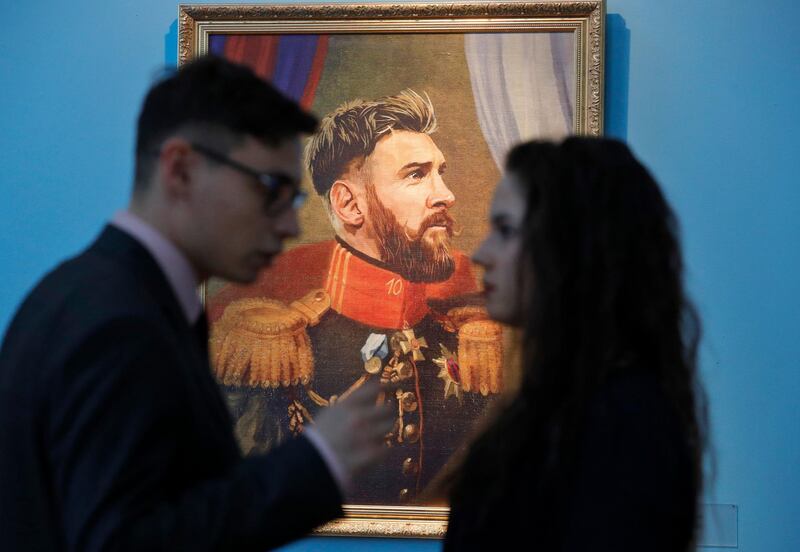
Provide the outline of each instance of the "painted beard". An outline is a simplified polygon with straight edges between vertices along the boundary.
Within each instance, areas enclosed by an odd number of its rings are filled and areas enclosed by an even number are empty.
[[[372,185],[367,185],[366,190],[367,202],[372,228],[376,236],[383,262],[408,281],[428,283],[445,281],[455,272],[455,262],[450,251],[450,239],[454,234],[455,220],[445,211],[434,214],[423,220],[418,231],[413,234],[401,226],[394,214],[381,203]],[[435,226],[443,227],[444,231],[433,232],[426,238],[426,230]]]

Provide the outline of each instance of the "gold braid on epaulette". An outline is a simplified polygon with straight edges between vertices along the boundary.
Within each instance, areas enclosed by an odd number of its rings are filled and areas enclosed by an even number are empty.
[[[230,304],[212,328],[210,343],[211,360],[216,379],[224,385],[275,388],[310,383],[314,373],[314,362],[310,341],[306,329],[310,325],[315,325],[330,306],[330,296],[323,290],[315,290],[288,305],[280,301],[263,298],[252,298],[239,300]]]
[[[484,396],[500,393],[503,388],[503,338],[502,325],[489,319],[485,307],[472,305],[449,309],[447,317],[456,326],[458,333],[458,361],[462,391],[478,393]]]

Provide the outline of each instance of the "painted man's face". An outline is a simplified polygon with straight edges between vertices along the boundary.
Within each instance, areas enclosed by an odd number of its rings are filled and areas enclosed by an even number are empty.
[[[385,263],[410,281],[433,282],[445,280],[451,276],[456,264],[450,252],[450,239],[454,233],[454,221],[447,211],[455,203],[455,196],[443,181],[446,164],[442,153],[427,134],[402,130],[393,132],[378,142],[372,154],[367,157],[362,168],[366,183],[368,218]]]

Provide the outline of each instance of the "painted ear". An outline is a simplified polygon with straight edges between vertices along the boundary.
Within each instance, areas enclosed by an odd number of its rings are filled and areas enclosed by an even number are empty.
[[[178,198],[186,197],[190,189],[191,175],[190,166],[192,162],[191,155],[191,147],[189,143],[181,138],[174,137],[168,139],[162,144],[157,161],[158,170],[165,192],[169,197]]]
[[[340,220],[346,225],[360,227],[364,222],[364,215],[359,203],[351,183],[345,180],[337,180],[332,186],[329,192],[330,203],[333,211]]]

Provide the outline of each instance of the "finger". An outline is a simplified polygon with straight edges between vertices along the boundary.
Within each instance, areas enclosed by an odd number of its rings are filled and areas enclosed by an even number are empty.
[[[383,443],[385,437],[391,430],[394,424],[392,422],[387,424],[377,424],[371,427],[367,428],[360,434],[359,439],[363,442],[374,442]]]
[[[361,404],[374,403],[377,396],[381,389],[379,382],[376,380],[369,380],[360,387],[351,393],[349,397],[340,401],[340,404]]]
[[[382,426],[388,424],[394,423],[397,414],[390,412],[373,410],[354,415],[353,425],[356,429],[363,429],[380,425]]]
[[[369,407],[359,408],[354,408],[352,411],[353,415],[356,420],[356,424],[360,426],[371,426],[377,424],[392,423],[396,416],[395,410],[385,405],[376,406],[371,404]]]
[[[382,445],[378,446],[373,446],[365,447],[353,453],[350,459],[355,471],[361,471],[370,465],[374,464],[386,455],[389,449]]]
[[[356,435],[362,435],[367,438],[383,437],[387,433],[392,430],[396,423],[396,418],[392,417],[386,418],[377,418],[359,425]]]
[[[379,384],[380,385],[380,389],[389,395],[389,394],[393,394],[395,390],[399,388],[401,384],[399,381],[395,382],[387,381]]]
[[[382,415],[385,413],[392,413],[396,411],[396,407],[387,402],[377,404],[373,401],[370,401],[362,403],[357,402],[352,404],[348,404],[347,406],[350,411],[365,415]]]

